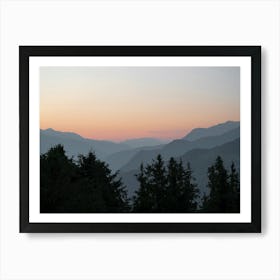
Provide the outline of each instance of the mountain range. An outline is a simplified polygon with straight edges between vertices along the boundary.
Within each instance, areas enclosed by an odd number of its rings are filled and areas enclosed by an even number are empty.
[[[221,156],[224,162],[225,168],[229,169],[232,162],[234,162],[238,173],[240,169],[240,138],[237,139],[219,146],[209,149],[195,149],[185,153],[175,159],[182,160],[184,167],[189,162],[193,171],[193,176],[194,176],[202,194],[205,192],[206,194],[208,193],[207,184],[207,173],[208,167],[214,163],[217,156]],[[139,173],[139,169],[138,168],[127,171],[121,169],[119,173],[119,177],[121,177],[123,182],[128,188],[128,194],[131,198],[135,191],[139,188],[139,184],[136,179],[135,175]]]
[[[164,144],[166,144],[170,141],[168,141],[152,138],[137,138],[135,139],[129,139],[121,142],[119,143],[127,145],[131,148],[149,147],[152,147]]]
[[[196,128],[194,129],[184,137],[181,139],[192,141],[205,137],[212,136],[216,136],[221,135],[229,131],[240,127],[240,122],[236,121],[229,121],[222,123],[206,128]]]
[[[163,159],[167,160],[171,157],[175,158],[180,156],[189,151],[195,149],[209,149],[218,146],[236,139],[240,137],[240,131],[238,127],[234,129],[229,131],[221,135],[215,136],[211,136],[200,138],[195,141],[190,141],[181,139],[175,140],[163,146],[157,147],[154,149],[150,149],[148,150],[142,149],[135,154],[121,169],[121,171],[127,171],[139,168],[142,163],[151,163],[154,158],[159,154],[162,154]]]
[[[142,148],[146,146],[153,147],[167,143],[168,141],[161,140],[152,138],[147,138],[131,139],[120,142],[119,143],[105,140],[97,140],[85,138],[75,133],[71,132],[65,132],[57,131],[51,128],[49,128],[44,130],[40,129],[40,149],[41,153],[48,152],[49,148],[57,144],[63,144],[66,151],[67,155],[75,157],[79,154],[86,154],[92,149],[100,159],[104,160],[107,156],[118,152]]]
[[[58,144],[62,144],[66,152],[67,156],[76,158],[78,154],[87,154],[91,150],[95,152],[96,156],[103,160],[110,154],[118,152],[122,150],[130,149],[128,145],[120,143],[115,143],[110,141],[96,140],[84,138],[77,134],[68,132],[64,132],[56,131],[50,128],[45,130],[40,130],[40,152],[43,153],[47,152],[49,149],[51,147]]]
[[[192,168],[198,184],[203,192],[207,192],[206,186],[207,182],[207,169],[214,161],[219,154],[223,159],[227,169],[233,160],[238,170],[240,165],[240,122],[229,121],[207,128],[196,128],[180,139],[176,139],[170,142],[152,138],[129,139],[118,143],[110,141],[84,138],[76,133],[56,131],[50,128],[45,130],[40,130],[40,152],[45,153],[53,146],[59,144],[63,145],[67,155],[76,159],[78,154],[87,154],[90,150],[94,151],[97,157],[107,163],[112,171],[119,171],[119,176],[121,176],[124,183],[128,188],[128,193],[131,197],[135,190],[139,187],[135,176],[138,172],[141,163],[145,164],[150,163],[155,159],[158,154],[162,155],[163,159],[167,161],[171,157],[182,160],[185,165],[189,161]]]

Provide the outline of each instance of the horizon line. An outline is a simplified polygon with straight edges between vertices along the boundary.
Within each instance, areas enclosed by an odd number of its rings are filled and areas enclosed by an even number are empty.
[[[143,136],[139,137],[125,138],[121,140],[112,139],[100,138],[90,138],[79,133],[74,131],[66,130],[57,130],[53,128],[49,127],[45,129],[44,129],[40,127],[40,130],[44,131],[49,130],[56,131],[54,132],[68,133],[72,133],[77,135],[85,139],[91,140],[102,141],[108,141],[116,143],[120,143],[131,140],[150,139],[152,139],[162,141],[170,141],[174,140],[181,139],[186,136],[192,131],[195,129],[205,129],[222,124],[229,123],[231,122],[234,123],[240,122],[240,120],[228,120],[228,121],[216,123],[207,127],[194,127],[188,130],[186,129],[182,136],[178,138],[179,137],[160,138],[162,137],[154,137],[146,136],[148,137]]]

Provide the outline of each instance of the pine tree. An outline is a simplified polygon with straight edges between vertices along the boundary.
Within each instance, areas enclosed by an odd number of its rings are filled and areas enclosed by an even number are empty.
[[[106,164],[96,158],[95,154],[91,152],[87,156],[80,155],[76,164],[72,159],[68,159],[62,145],[57,145],[44,154],[40,158],[41,177],[40,192],[41,202],[40,206],[41,212],[84,213],[109,213],[126,212],[130,211],[129,203],[125,189],[117,173],[113,174]]]
[[[184,186],[182,194],[182,199],[185,203],[184,212],[195,212],[197,209],[197,199],[199,195],[199,192],[197,184],[195,184],[195,179],[193,176],[193,172],[191,168],[190,163],[187,163],[187,167],[183,174],[184,174],[183,180],[184,184],[183,186]],[[182,161],[181,164],[182,166]]]
[[[210,190],[210,193],[208,197],[204,196],[203,201],[202,212],[223,213],[228,213],[239,212],[240,205],[239,200],[240,200],[239,181],[239,176],[236,170],[234,163],[232,163],[230,173],[229,175],[227,171],[224,166],[222,158],[218,156],[214,164],[208,168],[208,186]]]
[[[122,184],[121,179],[117,179],[118,173],[112,174],[107,164],[97,159],[93,152],[89,152],[87,156],[81,155],[79,157],[78,163],[80,175],[82,179],[83,192],[79,194],[83,196],[79,205],[80,211],[91,212],[106,212],[104,213],[113,212],[111,213],[120,212],[127,212],[129,208],[128,203],[127,194]]]
[[[64,209],[65,201],[68,199],[69,191],[71,188],[74,179],[76,175],[77,169],[72,159],[68,159],[65,153],[65,151],[62,145],[57,145],[52,147],[48,152],[40,156],[40,212],[62,212],[66,209]]]
[[[135,192],[137,193],[136,194],[133,199],[134,200],[134,204],[133,208],[134,212],[151,212],[151,209],[155,208],[154,207],[154,201],[155,197],[152,191],[150,184],[148,183],[149,171],[149,167],[145,168],[144,168],[143,164],[141,164],[140,169],[140,173],[135,176],[140,184],[139,190]]]
[[[176,213],[185,212],[195,212],[197,208],[197,204],[196,200],[198,196],[198,190],[197,186],[194,182],[193,173],[191,169],[189,162],[186,169],[183,168],[183,165],[181,160],[178,162],[173,159],[175,158],[170,158],[167,169],[168,169],[168,183],[166,197],[166,207],[168,210],[168,212],[178,212]]]
[[[226,212],[227,204],[226,198],[228,191],[228,176],[227,171],[224,166],[222,158],[218,156],[215,162],[212,166],[208,168],[208,186],[210,189],[210,193],[209,198],[207,201],[207,205],[205,204],[203,208],[207,212]]]
[[[167,169],[167,182],[166,191],[164,199],[164,203],[163,207],[164,207],[166,212],[176,212],[180,209],[182,208],[182,202],[180,201],[179,200],[182,194],[183,184],[183,180],[184,172],[183,167],[180,171],[179,169],[179,165],[175,160],[172,156],[168,162]]]
[[[194,183],[194,179],[192,173],[189,163],[185,171],[183,167],[182,161],[177,162],[174,158],[170,158],[166,167],[160,154],[152,163],[145,166],[144,168],[143,163],[140,167],[140,173],[136,175],[137,179],[140,183],[140,187],[134,198],[134,212],[157,212],[172,213],[195,212],[197,207],[196,199],[198,195],[197,185]]]
[[[229,196],[228,200],[229,206],[229,210],[236,213],[240,212],[240,190],[239,175],[236,170],[234,162],[233,161],[230,168],[229,181]]]
[[[157,160],[153,160],[152,164],[148,164],[145,168],[141,164],[140,170],[140,174],[137,174],[136,177],[140,184],[140,187],[138,191],[136,191],[136,195],[134,198],[134,212],[162,212],[164,208],[165,190],[167,181],[166,176],[166,171],[162,157],[159,154],[156,159]]]

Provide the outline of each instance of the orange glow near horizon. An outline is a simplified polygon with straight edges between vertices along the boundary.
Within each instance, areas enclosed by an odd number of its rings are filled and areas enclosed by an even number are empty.
[[[148,137],[162,139],[174,139],[183,137],[192,129],[196,127],[207,127],[230,120],[239,121],[240,117],[239,100],[239,67],[234,67],[42,67],[40,73],[40,129],[52,128],[56,130],[75,132],[86,138],[105,140],[119,141],[127,139]]]

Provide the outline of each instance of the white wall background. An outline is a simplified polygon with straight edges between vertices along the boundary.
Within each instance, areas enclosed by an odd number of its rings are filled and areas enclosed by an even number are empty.
[[[280,18],[280,1],[275,0],[211,1],[213,0],[178,1],[27,1],[1,0],[0,5],[0,64],[1,78],[0,82],[1,96],[0,103],[1,129],[0,220],[0,279],[180,279],[280,279],[280,229],[279,130],[280,92],[279,88]],[[262,121],[263,129],[262,142],[263,230],[263,234],[19,234],[19,203],[18,142],[18,45],[103,45],[263,45],[262,103]]]

